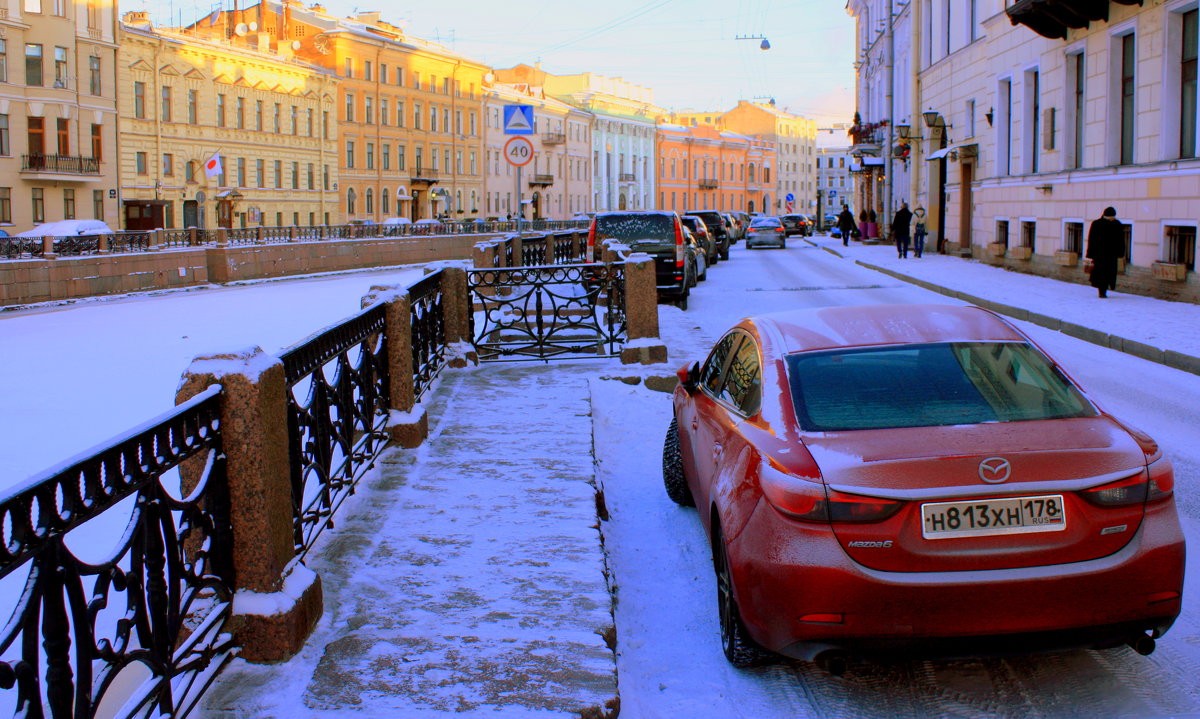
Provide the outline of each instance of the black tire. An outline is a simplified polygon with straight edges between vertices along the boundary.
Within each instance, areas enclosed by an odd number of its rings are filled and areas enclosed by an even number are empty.
[[[787,244],[786,239],[781,245],[781,249],[785,249],[787,248]]]
[[[675,302],[676,306],[681,310],[686,311],[688,307],[689,292],[686,290]]]
[[[740,616],[740,612],[733,594],[731,577],[724,547],[724,541],[719,527],[714,518],[713,529],[713,560],[717,581],[718,607],[722,648],[727,659],[735,668],[748,668],[765,665],[774,661],[774,655],[763,648],[749,636]]]
[[[729,247],[727,244],[724,248],[719,251],[719,255],[721,260],[728,260],[730,254]]]
[[[669,426],[664,443],[662,466],[664,483],[667,495],[672,501],[681,506],[688,507],[694,506],[694,501],[684,475],[677,420],[673,418]]]

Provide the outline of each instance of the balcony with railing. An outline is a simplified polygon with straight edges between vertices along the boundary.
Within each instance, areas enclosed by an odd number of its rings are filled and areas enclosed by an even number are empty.
[[[544,133],[542,136],[542,143],[544,146],[563,145],[566,141],[566,135],[563,133]]]
[[[531,186],[550,186],[554,184],[554,176],[551,174],[535,174],[530,177],[529,184]]]
[[[411,181],[429,184],[433,184],[439,182],[439,171],[417,166],[412,172]]]
[[[619,182],[626,183],[631,183],[636,181],[635,173],[619,173]]]
[[[41,175],[52,176],[100,176],[99,159],[92,157],[71,156],[52,154],[33,153],[22,156],[22,173],[27,173],[37,176]]]
[[[699,189],[704,190],[716,190],[719,186],[719,181],[715,178],[703,178],[698,180]]]

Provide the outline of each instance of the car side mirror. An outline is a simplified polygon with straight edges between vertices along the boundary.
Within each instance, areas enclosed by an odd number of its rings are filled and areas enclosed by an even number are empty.
[[[694,393],[698,386],[698,380],[700,367],[698,361],[692,365],[681,367],[677,372],[680,384],[688,394]]]

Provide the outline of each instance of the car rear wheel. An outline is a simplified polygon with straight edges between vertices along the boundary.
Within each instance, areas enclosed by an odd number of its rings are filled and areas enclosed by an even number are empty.
[[[740,617],[740,611],[734,598],[731,574],[719,525],[714,520],[713,547],[713,556],[717,581],[718,604],[722,649],[728,661],[737,668],[747,668],[764,665],[772,661],[773,655],[763,648],[749,636]]]
[[[694,501],[684,475],[677,420],[673,418],[667,432],[664,445],[662,465],[664,483],[667,495],[676,504],[687,507],[694,506]]]
[[[721,260],[729,260],[729,250],[728,245],[719,251],[719,256]]]

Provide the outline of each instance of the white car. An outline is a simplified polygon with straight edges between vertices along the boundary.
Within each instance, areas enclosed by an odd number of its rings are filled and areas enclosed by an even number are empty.
[[[409,225],[414,224],[408,217],[389,217],[384,219],[379,223],[382,225]]]
[[[113,234],[113,230],[105,223],[99,220],[62,220],[39,225],[32,229],[20,233],[15,236],[26,238],[59,237],[89,235]]]

